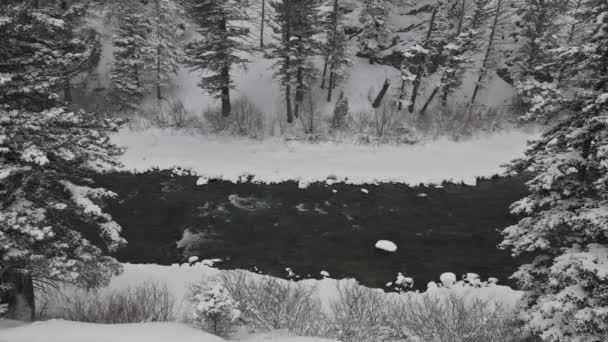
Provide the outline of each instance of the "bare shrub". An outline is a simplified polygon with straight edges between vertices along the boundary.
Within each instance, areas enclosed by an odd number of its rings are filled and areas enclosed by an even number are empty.
[[[135,287],[106,293],[102,293],[97,291],[83,292],[67,297],[63,312],[62,318],[73,321],[109,324],[174,321],[175,315],[175,299],[166,286],[153,282],[145,282]]]
[[[190,127],[196,122],[196,120],[192,112],[188,111],[181,100],[177,99],[170,99],[166,103],[162,104],[157,107],[145,109],[144,111],[148,112],[152,122],[156,127],[165,128],[178,128],[178,129]]]
[[[525,337],[517,332],[513,323],[512,313],[495,301],[486,301],[450,293],[444,296],[440,295],[425,294],[421,296],[396,296],[395,300],[387,304],[386,324],[392,338],[397,339],[406,339],[411,338],[427,342],[509,342],[524,341]]]
[[[220,109],[216,108],[208,108],[203,112],[203,116],[213,133],[226,133],[257,138],[263,136],[264,132],[264,118],[263,114],[255,104],[246,97],[242,97],[233,101],[231,114],[227,117],[223,116]]]
[[[401,125],[401,117],[400,112],[395,105],[384,102],[380,108],[376,109],[372,112],[370,125],[374,135],[377,137],[382,138],[397,133]]]
[[[382,329],[384,313],[384,308],[386,304],[385,294],[382,291],[361,286],[355,282],[349,281],[342,281],[337,284],[338,296],[330,305],[332,331],[329,333],[329,337],[336,338],[343,341],[367,341],[379,336]]]
[[[421,127],[428,132],[435,135],[447,135],[456,138],[466,137],[478,132],[494,132],[514,125],[516,118],[513,110],[509,107],[489,107],[481,105],[474,106],[462,105],[457,105],[449,107],[442,107],[432,112],[431,116],[426,119],[425,127]],[[423,122],[418,122],[419,126]]]
[[[304,133],[307,134],[312,134],[317,133],[320,125],[321,119],[321,114],[318,110],[317,106],[314,100],[315,96],[314,96],[312,91],[308,91],[307,95],[302,107],[299,117],[301,121]]]
[[[222,274],[222,281],[224,286],[239,305],[242,319],[248,324],[263,330],[287,329],[291,333],[301,336],[322,336],[325,329],[325,317],[315,288],[291,281],[284,280],[268,276],[255,276],[245,271],[230,271]]]

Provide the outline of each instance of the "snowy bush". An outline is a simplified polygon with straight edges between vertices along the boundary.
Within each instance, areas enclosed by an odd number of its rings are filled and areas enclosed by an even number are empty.
[[[364,287],[353,281],[342,281],[337,284],[337,298],[330,304],[331,318],[331,330],[328,336],[344,341],[366,341],[373,340],[380,335],[383,324],[384,309],[386,304],[386,298],[385,293],[380,290]]]
[[[63,319],[82,322],[112,324],[173,321],[175,317],[175,299],[166,286],[153,282],[145,282],[135,287],[106,293],[97,291],[87,292],[80,292],[65,298],[66,302],[61,316]]]
[[[231,115],[226,117],[222,113],[220,109],[211,107],[206,109],[203,113],[203,116],[212,133],[225,133],[243,136],[256,137],[262,137],[264,134],[264,115],[255,104],[245,97],[241,97],[232,102]]]
[[[251,273],[244,271],[232,271],[222,274],[222,283],[234,299],[238,302],[242,320],[247,324],[262,330],[286,329],[291,333],[301,336],[322,336],[325,329],[325,316],[315,288],[298,283],[267,276],[254,277]]]
[[[430,342],[450,342],[455,341],[478,342],[507,342],[524,341],[525,337],[514,324],[514,314],[494,301],[488,301],[450,293],[446,295],[440,294],[426,293],[422,295],[407,295],[395,296],[394,300],[388,301],[385,318],[386,334],[394,339]]]
[[[239,303],[233,299],[231,295],[219,280],[214,280],[206,282],[192,285],[192,303],[194,308],[193,315],[194,324],[209,332],[219,336],[225,337],[230,333],[235,322],[240,316],[240,312],[238,308]]]

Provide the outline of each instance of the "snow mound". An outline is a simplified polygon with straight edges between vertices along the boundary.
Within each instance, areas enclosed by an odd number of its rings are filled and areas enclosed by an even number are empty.
[[[453,286],[457,281],[457,277],[454,273],[450,272],[447,272],[442,274],[441,273],[440,280],[443,285],[443,286],[448,287]]]
[[[375,244],[375,248],[389,252],[393,253],[397,251],[398,248],[396,244],[391,241],[385,240],[380,240]]]

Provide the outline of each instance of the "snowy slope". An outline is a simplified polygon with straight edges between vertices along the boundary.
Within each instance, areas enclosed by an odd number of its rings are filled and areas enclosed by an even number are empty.
[[[400,71],[392,65],[370,65],[367,59],[356,57],[357,36],[355,34],[350,41],[353,66],[349,70],[347,79],[339,85],[336,94],[343,90],[350,103],[352,113],[371,111],[371,100],[376,96],[385,79],[391,79],[391,86],[387,98],[396,99],[401,83]],[[252,100],[265,114],[270,121],[278,116],[283,117],[283,95],[277,82],[273,79],[272,60],[265,59],[263,53],[255,52],[245,57],[251,60],[246,69],[236,66],[233,72],[235,87],[232,99],[244,96]],[[428,6],[433,0],[414,1],[395,0],[386,3],[390,6],[388,23],[393,32],[393,37],[399,37],[395,45],[385,49],[381,54],[385,56],[401,52],[405,48],[412,45],[424,35],[429,14]],[[197,85],[200,81],[201,73],[182,68],[174,79],[175,87],[169,91],[168,97],[181,100],[192,113],[199,115],[207,108],[219,103]],[[112,32],[107,23],[97,18],[90,23],[102,34],[102,55],[100,63],[87,88],[92,89],[110,88],[109,72],[113,60],[111,38]],[[506,105],[514,93],[510,86],[498,78],[494,77],[489,79],[486,89],[480,96],[480,103],[496,106]],[[346,15],[346,24],[353,29],[360,27],[359,16],[363,2],[356,0],[343,1],[342,5],[353,10]],[[318,86],[312,88],[319,112],[326,116],[330,115],[337,95],[332,103],[327,103],[324,92]],[[456,93],[456,102],[464,102],[471,94],[475,75],[470,73],[466,76],[461,90]],[[254,46],[259,39],[258,22],[250,23],[252,32],[251,41]],[[420,89],[422,99],[433,89],[423,83]],[[156,103],[152,90],[144,104],[152,107]],[[185,41],[195,38],[194,27],[190,25],[189,32],[185,36]],[[267,27],[265,35],[266,44],[272,43],[273,36]],[[323,61],[319,58],[316,62],[317,69],[322,71]],[[259,13],[252,13],[253,18],[259,17]]]
[[[488,177],[503,172],[501,165],[522,156],[528,140],[534,138],[536,134],[516,130],[480,136],[459,143],[444,139],[413,145],[359,145],[352,143],[312,143],[274,139],[262,141],[214,138],[172,130],[148,130],[140,132],[125,129],[113,137],[114,143],[129,148],[121,158],[125,170],[143,171],[156,167],[167,169],[178,167],[190,169],[201,177],[226,180],[237,182],[247,176],[253,176],[253,181],[269,183],[297,180],[304,186],[309,183],[331,179],[354,184],[385,182],[395,182],[415,185],[422,183],[440,183],[445,180],[475,184],[477,177]]]

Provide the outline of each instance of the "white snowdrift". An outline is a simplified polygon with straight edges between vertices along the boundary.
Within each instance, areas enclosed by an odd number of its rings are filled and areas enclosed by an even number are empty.
[[[46,342],[50,341],[63,342],[159,342],[223,342],[223,339],[181,323],[145,323],[110,325],[73,322],[57,320],[38,322],[32,324],[10,329],[0,330],[0,342]],[[328,340],[306,337],[294,337],[268,334],[251,336],[241,342],[257,342],[262,341],[285,342],[323,342]]]
[[[477,137],[459,143],[444,139],[413,145],[392,145],[372,146],[349,143],[324,143],[288,142],[278,139],[255,141],[244,139],[220,139],[171,130],[149,130],[138,132],[124,129],[113,137],[113,143],[129,148],[121,158],[125,171],[145,171],[155,167],[166,169],[177,167],[188,168],[204,179],[220,179],[238,182],[252,176],[254,182],[271,183],[295,180],[303,187],[312,182],[325,181],[330,178],[352,184],[391,182],[410,184],[438,184],[444,181],[462,182],[474,185],[477,177],[489,177],[503,172],[502,165],[523,155],[527,141],[537,135],[516,130]]]

